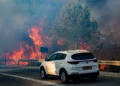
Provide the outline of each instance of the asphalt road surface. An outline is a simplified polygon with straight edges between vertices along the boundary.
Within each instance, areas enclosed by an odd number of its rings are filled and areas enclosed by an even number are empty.
[[[34,69],[32,68],[26,69],[23,68],[19,70],[6,71],[2,72],[4,71],[0,72],[0,75],[0,86],[53,86],[51,85],[59,86],[57,85],[64,86],[120,86],[120,78],[118,77],[106,76],[102,76],[100,75],[97,80],[98,81],[92,82],[88,79],[77,79],[79,80],[75,82],[71,81],[69,82],[71,83],[66,84],[62,84],[59,78],[60,77],[49,77],[49,78],[45,80],[41,80],[39,76],[39,69]],[[5,75],[1,74],[1,73],[8,74],[10,74],[8,75]],[[16,76],[10,76],[9,75],[14,75]],[[23,78],[19,78],[19,76],[21,77]]]
[[[44,82],[44,84],[32,81],[28,80],[21,79],[7,76],[1,75],[0,76],[0,86],[52,86],[48,84],[45,84]]]

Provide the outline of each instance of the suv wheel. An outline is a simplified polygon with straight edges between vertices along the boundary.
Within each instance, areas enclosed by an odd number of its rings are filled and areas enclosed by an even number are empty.
[[[46,73],[43,67],[42,69],[41,67],[40,71],[40,75],[41,79],[46,79],[47,77]]]
[[[67,83],[69,81],[67,72],[63,70],[63,71],[60,72],[60,78],[62,82],[63,83]]]

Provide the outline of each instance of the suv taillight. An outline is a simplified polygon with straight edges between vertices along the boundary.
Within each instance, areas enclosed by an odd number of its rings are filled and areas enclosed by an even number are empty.
[[[92,60],[95,62],[97,62],[97,60]]]
[[[80,62],[78,61],[67,61],[67,63],[72,64],[78,64]]]

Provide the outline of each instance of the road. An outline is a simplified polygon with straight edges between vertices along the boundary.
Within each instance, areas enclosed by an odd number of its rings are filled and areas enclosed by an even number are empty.
[[[52,86],[48,84],[44,84],[32,81],[21,79],[12,77],[6,76],[0,74],[0,86]]]
[[[49,77],[49,78],[45,80],[41,80],[39,76],[39,69],[35,68],[37,69],[31,68],[21,68],[20,70],[4,71],[0,72],[0,86],[53,86],[51,85],[59,86],[57,85],[64,86],[119,86],[120,84],[120,79],[119,77],[105,76],[100,75],[98,78],[98,80],[94,82],[92,82],[88,79],[80,79],[76,82],[75,82],[70,81],[70,83],[63,85],[65,84],[62,84],[59,78],[60,77]],[[9,75],[4,75],[4,74],[8,74]]]

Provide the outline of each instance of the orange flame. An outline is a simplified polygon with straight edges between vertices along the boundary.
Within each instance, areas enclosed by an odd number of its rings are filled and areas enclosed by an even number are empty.
[[[57,43],[59,45],[63,45],[64,43],[64,39],[62,38],[58,40]]]
[[[100,70],[104,70],[109,66],[101,64],[100,66]]]
[[[80,49],[86,50],[90,50],[92,48],[88,45],[86,44],[88,43],[83,42],[80,42]]]
[[[35,45],[39,46],[43,46],[42,36],[38,34],[42,34],[43,32],[42,33],[42,28],[40,27],[33,27],[27,32],[29,33],[29,37],[33,40],[34,44]]]
[[[44,38],[42,30],[42,28],[38,26],[34,26],[36,27],[32,27],[29,31],[28,30],[29,36],[32,40],[33,42],[33,46],[32,46],[25,42],[24,41],[20,43],[20,49],[15,51],[5,53],[4,56],[8,59],[12,59],[16,61],[16,62],[8,62],[8,64],[17,64],[17,62],[19,59],[38,59],[45,58],[46,54],[42,54],[39,50],[41,46],[44,46],[44,42],[43,42],[42,38]],[[26,62],[21,62],[20,64],[25,65],[29,64]]]

